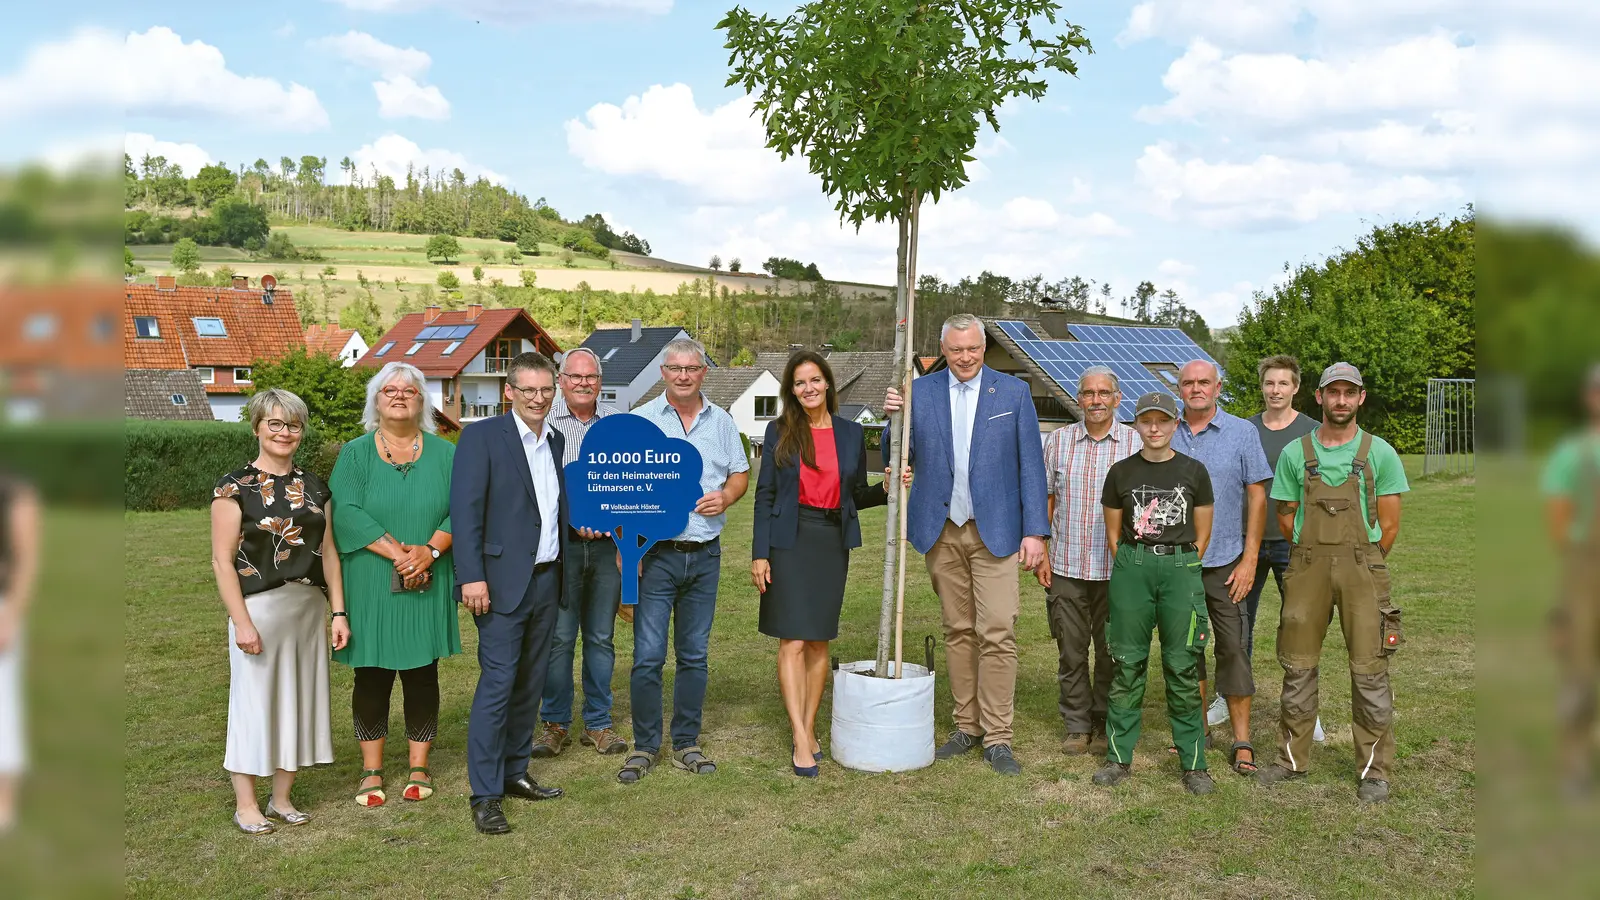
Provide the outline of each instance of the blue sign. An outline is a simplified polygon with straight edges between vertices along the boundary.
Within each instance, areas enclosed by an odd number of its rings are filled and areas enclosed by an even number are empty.
[[[594,423],[584,435],[579,459],[564,468],[571,526],[612,533],[622,560],[622,604],[637,604],[639,562],[655,541],[671,539],[682,532],[702,493],[699,485],[703,464],[698,450],[686,440],[669,437],[650,421],[631,413],[607,416]]]

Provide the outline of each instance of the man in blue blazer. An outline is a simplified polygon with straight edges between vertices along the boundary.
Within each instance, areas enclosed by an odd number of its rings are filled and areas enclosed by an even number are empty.
[[[453,466],[450,509],[455,532],[454,563],[460,601],[473,615],[479,634],[480,675],[469,718],[468,769],[474,825],[481,834],[502,834],[511,830],[500,804],[505,795],[531,800],[560,798],[561,789],[541,786],[527,772],[551,640],[562,592],[560,550],[568,519],[562,478],[563,436],[545,421],[555,398],[556,365],[542,354],[529,352],[514,357],[507,372],[505,390],[512,412],[467,425],[459,438]]]
[[[1014,632],[1020,604],[1018,565],[1032,571],[1043,559],[1050,528],[1041,435],[1028,384],[984,366],[986,338],[983,324],[974,316],[960,313],[943,323],[940,345],[949,369],[917,378],[912,389],[910,462],[915,476],[908,505],[907,538],[925,559],[933,587],[941,601],[946,648],[946,670],[953,695],[956,730],[935,754],[946,760],[982,745],[985,760],[999,775],[1021,774],[1011,748],[1017,659]],[[891,413],[900,410],[903,399],[891,388],[884,407]],[[884,441],[885,464],[891,460],[889,441]]]

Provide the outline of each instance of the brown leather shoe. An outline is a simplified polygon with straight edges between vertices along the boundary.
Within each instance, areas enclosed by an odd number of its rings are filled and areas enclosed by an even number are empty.
[[[1067,755],[1083,755],[1088,752],[1090,739],[1090,735],[1086,733],[1068,733],[1062,743],[1062,752]]]
[[[629,748],[628,742],[620,737],[612,728],[609,727],[597,730],[585,729],[580,737],[580,743],[585,746],[592,746],[601,755],[617,754],[626,752]]]
[[[531,755],[535,758],[549,758],[559,755],[566,745],[569,731],[568,727],[548,722],[545,722],[533,745]]]
[[[1088,751],[1091,755],[1103,756],[1109,751],[1109,744],[1105,729],[1103,724],[1097,724],[1090,736]]]

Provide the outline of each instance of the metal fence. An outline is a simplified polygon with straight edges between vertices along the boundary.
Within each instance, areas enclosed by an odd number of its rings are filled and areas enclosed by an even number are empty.
[[[1453,379],[1429,378],[1426,410],[1424,475],[1469,475],[1475,473],[1475,379]]]

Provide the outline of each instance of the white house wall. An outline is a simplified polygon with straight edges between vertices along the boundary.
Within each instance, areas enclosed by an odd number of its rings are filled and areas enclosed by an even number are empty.
[[[248,398],[241,394],[208,394],[208,398],[215,420],[229,422],[241,421],[244,408],[247,402]]]
[[[755,413],[755,402],[757,397],[768,396],[777,396],[779,392],[779,381],[769,372],[764,370],[761,374],[727,410],[734,419],[739,430],[754,442],[758,442],[764,437],[766,428],[772,417],[758,418]]]

